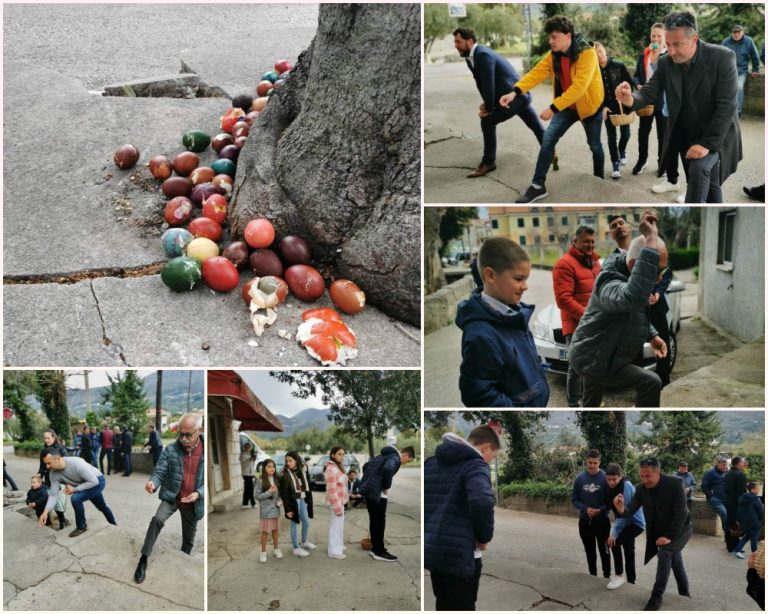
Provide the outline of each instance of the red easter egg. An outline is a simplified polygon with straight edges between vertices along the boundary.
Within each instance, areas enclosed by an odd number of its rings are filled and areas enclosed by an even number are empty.
[[[271,222],[265,218],[251,220],[246,226],[244,232],[244,239],[249,246],[256,249],[265,248],[271,245],[275,238],[275,229]]]
[[[236,288],[239,283],[239,274],[234,264],[228,259],[222,256],[215,256],[204,261],[202,265],[202,277],[206,284],[215,291],[224,292],[228,292]]]
[[[215,242],[220,240],[223,232],[220,224],[209,218],[205,217],[199,217],[189,222],[188,231],[194,236],[207,238]]]
[[[301,264],[290,266],[285,272],[285,279],[292,294],[302,301],[311,302],[321,297],[325,289],[324,281],[320,273],[313,267]]]
[[[220,224],[223,224],[227,217],[227,200],[222,194],[213,194],[206,199],[203,203],[202,210],[203,216],[211,219]]]

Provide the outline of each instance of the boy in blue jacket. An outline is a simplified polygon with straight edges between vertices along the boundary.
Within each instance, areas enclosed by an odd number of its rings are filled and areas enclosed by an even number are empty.
[[[597,576],[597,559],[596,548],[600,556],[603,575],[607,580],[610,576],[610,555],[608,551],[607,542],[610,532],[610,520],[608,516],[609,506],[606,502],[606,494],[608,487],[605,472],[600,468],[601,456],[599,451],[591,450],[587,453],[586,468],[575,479],[572,492],[572,504],[580,511],[579,526],[579,534],[585,550],[590,575]]]
[[[459,384],[463,404],[468,407],[546,407],[549,397],[549,388],[542,363],[538,356],[529,325],[535,307],[521,302],[531,270],[529,255],[516,243],[506,238],[496,237],[485,240],[479,252],[478,268],[483,281],[483,288],[477,288],[467,300],[461,302],[457,310],[456,323],[462,330],[462,359]]]
[[[615,463],[610,463],[605,470],[608,488],[606,501],[616,515],[616,519],[607,542],[612,551],[614,562],[614,572],[607,586],[608,590],[615,590],[627,582],[634,584],[636,579],[635,556],[634,540],[645,530],[645,521],[642,507],[629,519],[622,518],[612,501],[619,494],[623,495],[625,501],[631,501],[635,493],[635,489],[631,482],[623,476],[621,466]],[[623,573],[626,566],[626,581]]]
[[[758,485],[755,481],[747,483],[747,492],[740,495],[738,502],[738,508],[737,519],[744,533],[737,546],[730,554],[737,558],[744,559],[745,555],[742,553],[742,549],[746,542],[750,540],[752,552],[756,552],[758,548],[758,542],[761,530],[764,523],[764,507],[758,495]]]
[[[490,425],[482,425],[472,429],[466,441],[454,433],[446,433],[434,456],[426,461],[424,469],[424,542],[425,567],[429,570],[437,610],[475,610],[482,565],[482,554],[493,537],[495,503],[491,483],[489,465],[499,452],[500,442],[497,432]]]

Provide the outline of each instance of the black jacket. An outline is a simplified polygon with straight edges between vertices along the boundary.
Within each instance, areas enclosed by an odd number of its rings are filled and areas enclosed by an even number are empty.
[[[85,460],[89,463],[93,462],[92,461],[92,442],[88,434],[81,434],[81,445],[79,453],[79,457]]]
[[[121,444],[121,450],[123,454],[128,454],[132,452],[133,440],[133,435],[131,431],[127,430],[122,433]]]
[[[642,505],[646,523],[646,547],[644,563],[648,563],[658,552],[658,547],[655,542],[660,537],[666,537],[672,542],[663,547],[675,551],[681,551],[686,545],[692,534],[692,525],[682,481],[678,477],[662,474],[656,487],[650,489],[641,484],[637,486],[635,495],[630,503],[625,505],[625,510],[621,517],[630,519]]]
[[[48,499],[48,492],[45,486],[42,486],[37,489],[30,489],[27,493],[26,504],[33,503],[37,504],[35,510],[41,512],[46,506]]]
[[[40,461],[38,472],[43,478],[46,487],[51,487],[49,472],[43,460],[46,455],[50,453],[65,457],[69,455],[66,447],[62,444],[55,443],[51,446],[45,446],[41,449],[39,457]]]
[[[391,486],[393,477],[399,470],[401,462],[399,453],[394,446],[385,446],[379,455],[365,463],[363,467],[363,476],[360,487],[359,492],[367,497],[367,498],[378,502],[381,498],[381,491],[388,490]]]
[[[727,512],[729,525],[735,524],[737,518],[738,504],[740,496],[747,492],[747,479],[744,472],[738,469],[732,467],[726,474],[723,480],[724,502]]]
[[[293,512],[293,517],[289,519],[295,523],[300,523],[298,503],[297,502],[297,493],[293,487],[293,483],[287,473],[289,471],[286,466],[281,475],[279,482],[279,492],[283,505],[284,513],[288,519],[288,513]],[[302,466],[302,474],[305,486],[306,486],[305,499],[309,518],[313,518],[313,502],[312,493],[306,471]]]
[[[609,57],[606,66],[600,68],[604,88],[605,96],[601,109],[605,107],[609,108],[611,113],[618,114],[620,111],[615,95],[615,90],[618,85],[625,81],[632,84],[632,79],[625,65]]]

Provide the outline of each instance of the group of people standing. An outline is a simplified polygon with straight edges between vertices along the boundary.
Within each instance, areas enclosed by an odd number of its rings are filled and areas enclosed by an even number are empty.
[[[363,468],[363,478],[358,481],[356,469],[352,468],[347,472],[344,468],[345,449],[340,446],[332,447],[323,468],[326,486],[326,501],[330,514],[327,547],[327,553],[330,558],[342,560],[346,558],[345,550],[344,527],[346,512],[350,503],[356,507],[364,501],[369,515],[369,530],[372,559],[392,563],[398,558],[388,551],[384,542],[387,504],[393,478],[402,466],[415,458],[414,447],[408,446],[399,451],[393,444],[383,448],[380,454],[368,461]],[[306,558],[317,546],[309,540],[310,519],[314,518],[314,504],[311,486],[305,463],[297,451],[286,452],[283,471],[278,476],[275,462],[271,458],[261,463],[261,474],[254,483],[252,445],[247,443],[243,448],[240,459],[244,482],[243,509],[254,508],[258,500],[260,519],[261,546],[260,563],[268,562],[267,547],[271,536],[273,545],[273,556],[278,559],[284,558],[279,546],[279,519],[282,514],[290,521],[290,535],[293,555]]]
[[[604,152],[601,140],[601,124],[606,124],[613,179],[621,178],[621,167],[627,164],[626,148],[630,138],[630,125],[620,125],[619,136],[609,116],[642,110],[638,133],[639,157],[631,172],[637,176],[647,168],[649,134],[655,120],[658,147],[656,175],[667,179],[651,188],[655,194],[678,190],[678,156],[682,161],[688,183],[684,203],[723,202],[721,185],[735,170],[742,157],[740,124],[748,62],[751,58],[754,73],[760,71],[754,42],[743,34],[743,26],[735,26],[733,36],[719,45],[699,41],[696,19],[689,11],[673,12],[651,27],[649,45],[640,54],[633,79],[624,65],[611,58],[603,43],[592,43],[574,29],[572,21],[564,15],[553,16],[543,23],[551,50],[522,78],[504,57],[477,43],[477,35],[467,27],[454,30],[454,45],[471,70],[483,100],[479,111],[484,142],[483,161],[468,177],[480,177],[496,169],[496,125],[518,114],[541,145],[531,184],[516,203],[531,203],[547,197],[546,177],[552,163],[557,171],[555,148],[562,136],[577,122],[582,124],[592,156],[594,176],[604,178]],[[530,90],[549,78],[553,83],[553,102],[537,116],[531,105]],[[551,122],[546,130],[540,120]]]
[[[134,435],[128,426],[121,427],[116,425],[111,428],[104,422],[101,431],[83,424],[81,431],[75,431],[73,438],[74,454],[99,469],[106,475],[122,472],[125,477],[131,476],[133,469],[132,457],[134,441]],[[148,447],[151,455],[155,467],[163,449],[162,440],[154,425],[150,424],[148,428],[148,440],[141,449]],[[106,473],[104,467],[104,461],[106,457]]]

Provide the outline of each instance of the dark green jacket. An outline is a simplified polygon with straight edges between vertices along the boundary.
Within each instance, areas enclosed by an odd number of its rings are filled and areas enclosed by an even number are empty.
[[[159,490],[160,499],[169,503],[175,503],[183,481],[183,457],[185,452],[179,440],[166,447],[161,454],[150,479]],[[204,473],[205,461],[203,453],[198,468],[195,481],[195,488],[199,495],[198,500],[194,503],[196,519],[201,520],[204,514]],[[204,442],[201,434],[199,445],[203,446]]]
[[[596,279],[591,297],[572,339],[570,354],[570,363],[579,374],[603,376],[632,363],[646,342],[657,334],[650,324],[647,314],[648,301],[655,284],[658,271],[659,251],[644,247],[640,252],[631,275],[626,264],[626,255],[619,253],[612,254],[603,264],[603,269]]]

